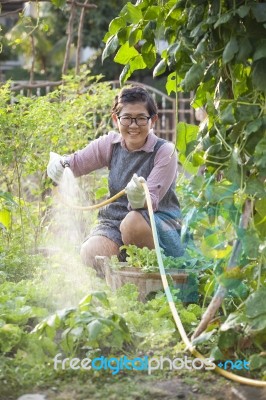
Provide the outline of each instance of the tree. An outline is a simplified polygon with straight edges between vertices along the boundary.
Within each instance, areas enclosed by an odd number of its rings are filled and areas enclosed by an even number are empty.
[[[27,8],[21,10],[21,3],[18,9],[21,13],[13,27],[10,29],[4,27],[3,32],[5,36],[4,43],[4,48],[0,59],[7,59],[12,55],[20,54],[24,57],[26,69],[39,77],[44,77],[47,79],[60,79],[62,72],[65,73],[69,67],[75,66],[77,74],[81,60],[81,48],[89,46],[93,49],[95,53],[88,61],[88,66],[91,70],[93,74],[100,74],[107,75],[107,79],[112,79],[119,76],[119,69],[116,63],[102,65],[101,60],[101,56],[104,45],[103,38],[108,28],[109,22],[118,12],[121,5],[126,3],[126,0],[120,1],[116,0],[108,1],[102,1],[97,5],[87,0],[77,2],[68,0],[56,1],[58,0],[44,1],[39,0],[35,2],[36,8],[34,14],[30,15],[26,12]],[[12,15],[15,11],[15,2],[12,9]]]

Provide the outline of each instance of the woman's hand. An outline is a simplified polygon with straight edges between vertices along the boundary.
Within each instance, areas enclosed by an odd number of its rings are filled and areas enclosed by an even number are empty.
[[[128,184],[127,185],[125,189],[129,203],[130,203],[132,209],[136,209],[143,208],[145,204],[146,201],[145,196],[145,192],[142,183],[146,182],[146,180],[142,177],[138,177],[135,173],[132,178]]]
[[[59,184],[60,181],[62,177],[64,171],[64,167],[62,163],[63,161],[63,157],[56,153],[52,152],[50,152],[50,157],[49,162],[47,168],[47,174],[55,183]]]

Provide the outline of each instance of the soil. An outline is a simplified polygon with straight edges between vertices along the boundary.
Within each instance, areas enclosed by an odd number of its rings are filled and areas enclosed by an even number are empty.
[[[104,399],[113,400],[171,400],[175,399],[192,400],[266,400],[266,388],[259,388],[242,385],[229,381],[222,377],[217,376],[215,373],[203,372],[196,372],[179,374],[172,376],[161,376],[129,375],[97,377],[82,384],[75,378],[70,382],[64,384],[61,382],[59,386],[55,386],[46,390],[39,391],[38,396],[43,395],[43,400],[100,400]],[[36,400],[41,398],[28,397],[24,396],[13,400]]]

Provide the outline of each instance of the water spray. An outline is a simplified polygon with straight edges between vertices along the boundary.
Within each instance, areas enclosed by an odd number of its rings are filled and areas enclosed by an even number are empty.
[[[126,194],[126,192],[124,188],[123,190],[122,190],[112,197],[98,204],[87,206],[80,206],[68,203],[61,195],[59,190],[56,190],[58,196],[62,204],[66,206],[75,210],[85,211],[94,210],[100,208],[113,202],[122,196]],[[61,165],[65,168],[70,168],[70,165],[68,160],[63,158],[60,162],[61,162]]]

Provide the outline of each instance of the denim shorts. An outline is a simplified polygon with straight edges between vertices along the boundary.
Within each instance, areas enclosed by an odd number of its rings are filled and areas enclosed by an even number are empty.
[[[180,211],[176,211],[174,212],[155,212],[154,216],[157,232],[159,244],[166,256],[180,257],[184,254],[185,246],[181,241],[180,233],[181,233]],[[118,244],[119,247],[123,245],[120,229],[121,220],[102,219],[98,225],[93,229],[85,241],[94,236],[104,236]],[[151,226],[148,211],[142,209],[137,211],[140,212],[149,225]]]

